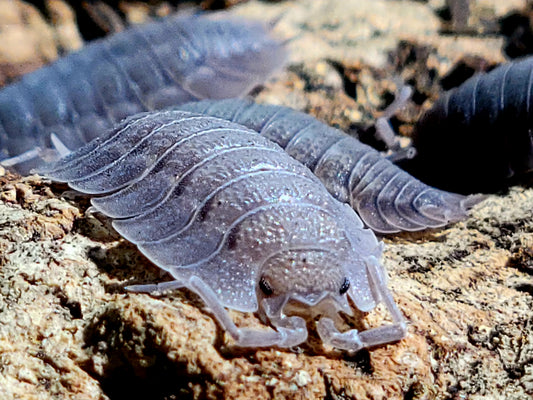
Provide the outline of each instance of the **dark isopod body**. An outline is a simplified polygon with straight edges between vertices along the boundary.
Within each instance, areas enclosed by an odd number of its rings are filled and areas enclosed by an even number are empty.
[[[453,191],[467,193],[494,191],[511,183],[521,181],[533,171],[533,56],[522,60],[501,65],[489,73],[477,75],[469,79],[457,88],[446,93],[418,122],[414,136],[414,146],[417,151],[416,158],[405,163],[408,170],[427,183]]]
[[[45,150],[54,148],[52,133],[68,149],[73,150],[93,139],[125,117],[143,111],[154,110],[203,98],[227,98],[240,96],[266,79],[273,71],[282,67],[285,59],[285,50],[282,43],[272,38],[263,24],[225,18],[214,19],[210,16],[178,16],[137,27],[91,43],[80,51],[71,54],[46,67],[24,76],[20,81],[0,90],[0,160],[24,154],[33,160],[23,163],[14,160],[15,168],[21,172],[26,172],[47,154]]]

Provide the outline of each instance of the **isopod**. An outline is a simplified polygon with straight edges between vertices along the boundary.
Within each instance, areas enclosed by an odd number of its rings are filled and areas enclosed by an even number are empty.
[[[458,192],[469,193],[494,191],[515,182],[523,181],[533,170],[533,97],[533,56],[517,61],[504,64],[485,74],[477,74],[458,87],[447,92],[418,121],[413,138],[413,145],[417,151],[416,158],[406,161],[405,166],[427,183]]]
[[[276,144],[255,132],[235,123],[203,115],[180,111],[163,111],[136,115],[124,121],[106,136],[97,139],[40,172],[53,180],[66,182],[77,191],[99,196],[92,199],[93,207],[112,219],[115,229],[158,266],[172,275],[175,280],[158,285],[133,286],[134,290],[146,291],[187,287],[200,296],[220,323],[240,346],[295,346],[305,341],[308,336],[305,317],[321,316],[317,323],[317,331],[325,344],[349,351],[401,339],[405,333],[405,323],[386,286],[384,272],[379,263],[382,247],[371,230],[365,228],[353,209],[333,198],[309,169],[292,158]],[[393,323],[360,332],[354,329],[338,331],[339,312],[353,314],[348,298],[362,311],[369,311],[382,301],[393,318]],[[238,328],[230,318],[225,308],[257,313],[276,330]]]
[[[311,116],[286,107],[256,104],[248,100],[236,99],[215,101],[207,100],[186,104],[177,108],[210,115],[236,122],[256,131],[281,146],[290,155],[311,169],[335,198],[352,206],[367,226],[379,233],[391,233],[401,231],[413,231],[444,226],[449,223],[465,218],[469,209],[482,198],[474,196],[466,197],[462,195],[442,191],[424,184],[396,166],[371,147],[337,129],[330,127]]]
[[[80,51],[71,54],[46,67],[26,75],[20,81],[0,90],[0,160],[4,166],[14,166],[20,172],[26,172],[40,163],[39,157],[53,157],[67,149],[77,149],[114,125],[125,117],[144,111],[155,110],[197,99],[237,97],[244,94],[283,66],[286,55],[284,45],[270,35],[268,28],[261,23],[223,18],[215,19],[208,16],[177,16],[134,28],[91,43]]]

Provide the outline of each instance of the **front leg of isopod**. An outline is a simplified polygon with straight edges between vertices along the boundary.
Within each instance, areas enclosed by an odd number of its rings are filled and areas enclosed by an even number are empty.
[[[243,329],[238,329],[239,335],[236,339],[236,345],[243,347],[252,347],[275,346],[286,348],[296,346],[306,341],[308,336],[307,327],[304,319],[296,316],[286,317],[281,320],[272,321],[277,331],[265,330]]]
[[[219,323],[235,341],[237,346],[244,347],[267,347],[271,346],[286,347],[291,347],[299,344],[303,342],[307,339],[307,329],[305,320],[299,317],[287,317],[271,320],[277,330],[263,330],[243,328],[238,328],[232,320],[225,308],[220,302],[215,292],[201,279],[197,277],[191,277],[186,286],[201,297]]]
[[[381,266],[375,257],[370,257],[366,261],[367,273],[369,281],[376,303],[383,302],[393,320],[393,324],[374,328],[360,332],[354,329],[344,332],[340,332],[336,327],[333,320],[324,317],[317,323],[317,330],[323,342],[331,345],[337,348],[350,351],[357,351],[363,348],[375,346],[401,340],[406,334],[407,330],[404,318],[394,301],[391,294],[386,285],[386,281]]]
[[[156,284],[148,284],[130,285],[125,287],[125,290],[132,292],[153,294],[157,293],[161,293],[166,291],[179,289],[184,287],[187,285],[183,281],[177,280],[173,280],[175,281],[163,282]]]
[[[338,349],[353,351],[358,351],[365,346],[361,340],[358,331],[354,329],[344,332],[339,332],[334,323],[330,318],[323,317],[318,321],[317,328],[318,333],[324,344],[330,345]]]

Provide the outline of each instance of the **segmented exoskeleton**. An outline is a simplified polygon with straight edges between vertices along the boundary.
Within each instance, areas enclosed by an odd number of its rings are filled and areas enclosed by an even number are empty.
[[[165,111],[157,113],[137,115],[126,120],[106,136],[95,140],[40,172],[54,180],[64,181],[80,192],[103,196],[92,199],[93,207],[114,219],[113,225],[118,232],[133,243],[154,263],[174,277],[175,281],[159,285],[138,286],[133,289],[148,290],[187,287],[199,295],[240,346],[293,346],[307,340],[306,321],[292,312],[311,317],[322,315],[317,328],[323,341],[336,347],[351,350],[401,339],[405,333],[405,323],[386,286],[383,271],[378,261],[382,247],[349,206],[334,199],[309,169],[286,154],[278,145],[243,126],[220,119],[181,111]],[[347,295],[361,311],[368,311],[382,301],[393,316],[393,324],[360,332],[350,330],[341,333],[335,326],[339,311],[352,315]],[[242,329],[235,326],[224,307],[245,311],[257,311],[275,327],[276,331]]]
[[[263,83],[273,71],[282,67],[285,59],[284,45],[270,36],[265,26],[259,23],[229,19],[214,19],[204,16],[169,17],[158,22],[136,27],[90,44],[80,51],[70,54],[54,63],[24,76],[20,81],[0,90],[0,160],[23,155],[12,160],[6,161],[2,165],[14,166],[19,172],[26,172],[47,155],[45,150],[65,146],[72,151],[105,132],[124,117],[143,111],[154,110],[202,98],[227,98],[242,95],[259,83]]]
[[[387,233],[402,231],[414,231],[432,227],[439,227],[466,217],[468,209],[480,199],[476,197],[468,197],[443,191],[430,187],[409,175],[385,158],[374,149],[335,128],[330,127],[311,116],[286,107],[256,104],[248,100],[230,99],[218,101],[207,100],[183,105],[180,109],[211,115],[233,121],[248,127],[280,145],[290,155],[311,169],[334,197],[343,202],[347,202],[355,209],[366,225],[376,232]]]
[[[493,191],[523,178],[533,170],[533,57],[501,65],[489,73],[475,75],[457,88],[445,93],[417,123],[413,139],[413,145],[417,151],[416,157],[405,162],[405,166],[426,182],[452,190],[467,193],[486,191]]]

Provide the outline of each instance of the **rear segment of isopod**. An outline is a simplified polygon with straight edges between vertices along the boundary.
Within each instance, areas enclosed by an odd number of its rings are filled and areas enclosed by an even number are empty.
[[[218,101],[207,100],[178,106],[181,109],[208,114],[243,124],[283,147],[287,153],[310,168],[334,197],[343,202],[349,203],[357,212],[366,225],[376,232],[383,233],[391,233],[401,231],[415,231],[428,228],[440,227],[466,217],[468,209],[479,201],[479,197],[468,197],[439,190],[426,185],[399,168],[381,155],[377,151],[354,138],[317,120],[313,117],[286,107],[256,104],[248,100],[230,99]]]
[[[215,19],[204,16],[168,17],[158,22],[136,27],[90,44],[78,52],[73,53],[44,68],[25,76],[19,82],[0,90],[0,160],[20,156],[24,156],[2,163],[6,165],[16,164],[17,171],[26,172],[42,157],[53,156],[58,148],[51,139],[71,150],[76,149],[99,135],[124,118],[142,111],[155,110],[197,99],[238,97],[263,82],[275,71],[284,65],[285,49],[281,42],[272,37],[267,27],[259,23],[225,18]],[[34,161],[24,163],[25,158]]]
[[[365,228],[353,210],[333,198],[314,175],[304,166],[287,155],[279,146],[245,127],[225,120],[181,111],[165,111],[152,114],[141,114],[127,120],[109,133],[43,170],[43,174],[55,180],[67,182],[74,189],[99,196],[91,199],[95,208],[111,218],[115,229],[134,244],[151,260],[174,277],[175,281],[163,284],[163,288],[186,287],[196,292],[207,304],[220,323],[241,346],[294,346],[307,338],[306,322],[301,316],[321,316],[317,328],[324,342],[345,349],[352,350],[400,339],[405,334],[405,324],[387,289],[383,271],[378,262],[382,249],[373,233]],[[355,329],[340,333],[335,325],[339,312],[352,314],[348,298],[363,312],[383,301],[392,315],[395,323],[358,333]],[[276,330],[249,330],[237,328],[228,316],[225,307],[243,311],[258,311]],[[155,285],[142,286],[136,290],[151,290]]]

